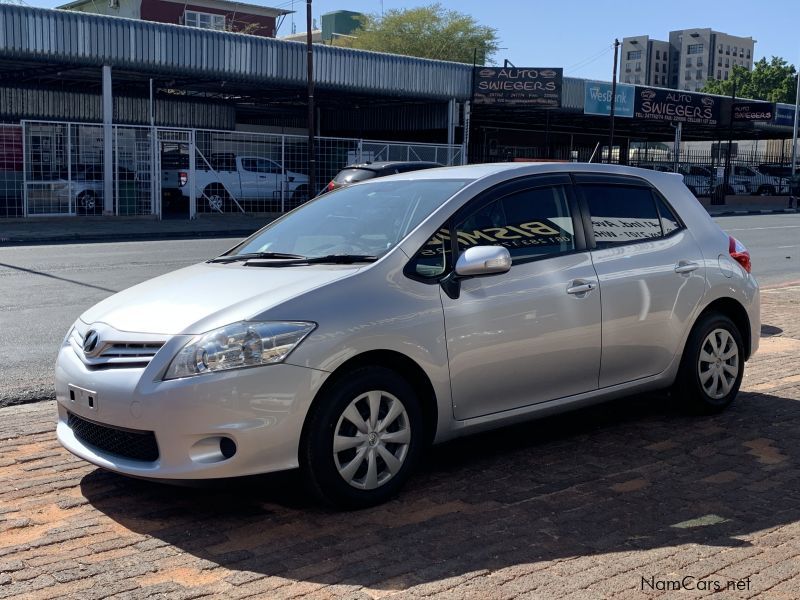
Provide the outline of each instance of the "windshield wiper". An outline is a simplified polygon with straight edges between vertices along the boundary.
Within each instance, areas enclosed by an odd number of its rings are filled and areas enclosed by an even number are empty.
[[[246,262],[244,266],[274,267],[295,266],[313,264],[343,264],[368,263],[377,261],[379,257],[374,255],[352,254],[334,254],[318,257],[303,257],[265,262]]]
[[[303,260],[307,258],[301,255],[276,252],[257,252],[253,253],[248,253],[233,255],[225,255],[206,261],[210,263],[228,263],[241,261],[245,261],[253,259],[265,259],[288,260]]]

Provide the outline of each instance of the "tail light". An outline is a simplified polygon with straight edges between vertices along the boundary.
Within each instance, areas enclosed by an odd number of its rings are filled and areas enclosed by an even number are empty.
[[[188,173],[186,172],[179,172],[178,174],[179,182],[179,186],[181,187],[185,186],[188,181]]]
[[[334,181],[332,180],[331,180],[324,190],[327,192],[332,191],[335,187]]]
[[[730,235],[729,238],[729,252],[730,256],[744,268],[747,273],[751,273],[751,259],[750,254],[746,247],[738,240]]]

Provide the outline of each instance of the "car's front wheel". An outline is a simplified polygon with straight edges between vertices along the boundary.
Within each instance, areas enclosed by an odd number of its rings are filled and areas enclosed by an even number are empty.
[[[740,331],[730,318],[719,313],[711,312],[700,317],[693,329],[686,344],[674,390],[681,402],[694,413],[709,414],[724,410],[735,398],[740,388],[744,367],[744,348]]]
[[[310,490],[324,503],[347,509],[362,508],[382,503],[398,492],[412,471],[421,451],[423,438],[421,410],[415,391],[399,374],[383,367],[364,367],[347,374],[325,391],[309,415],[300,448],[301,472]]]

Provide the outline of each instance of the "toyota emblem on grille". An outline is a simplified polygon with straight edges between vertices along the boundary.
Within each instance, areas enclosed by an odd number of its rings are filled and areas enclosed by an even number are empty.
[[[89,330],[84,340],[83,347],[84,354],[91,355],[97,347],[98,343],[98,334],[96,330]]]

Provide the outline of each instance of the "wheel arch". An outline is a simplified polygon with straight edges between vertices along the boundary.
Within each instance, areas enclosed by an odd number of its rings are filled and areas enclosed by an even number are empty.
[[[391,350],[370,350],[352,357],[337,367],[325,381],[316,394],[309,407],[302,429],[300,447],[303,447],[303,441],[307,435],[308,417],[316,408],[329,389],[348,374],[359,368],[374,366],[378,366],[393,370],[405,378],[414,389],[419,399],[424,423],[424,439],[426,445],[430,445],[434,439],[438,426],[439,417],[437,400],[433,384],[428,376],[418,363],[404,354]]]
[[[724,315],[732,320],[739,330],[745,347],[745,360],[750,359],[752,345],[750,319],[745,308],[741,303],[734,299],[729,297],[723,297],[715,300],[708,304],[701,312],[695,322],[704,315],[711,312],[716,312]]]

